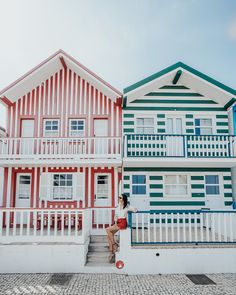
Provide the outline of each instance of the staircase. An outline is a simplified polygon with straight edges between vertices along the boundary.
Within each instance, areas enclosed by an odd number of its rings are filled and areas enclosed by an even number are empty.
[[[108,258],[110,253],[109,251],[107,237],[105,236],[91,236],[90,239],[90,243],[88,249],[87,259],[87,263],[86,266],[113,266],[111,265],[113,264],[109,263]]]

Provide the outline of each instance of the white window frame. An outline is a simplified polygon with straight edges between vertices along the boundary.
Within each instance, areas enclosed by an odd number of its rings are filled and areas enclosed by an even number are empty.
[[[73,179],[74,179],[73,175],[74,173],[70,172],[72,173],[67,172],[69,173],[59,172],[61,173],[52,173],[52,179],[51,190],[52,188],[51,195],[51,200],[54,201],[72,201],[74,198],[74,183]],[[65,199],[59,198],[54,198],[54,178],[55,175],[70,175],[72,176],[71,180],[72,182],[72,186],[55,186],[55,187],[62,188],[60,187],[64,188],[71,187],[71,198],[63,198]]]
[[[59,137],[60,121],[59,119],[54,119],[46,118],[48,119],[44,119],[43,124],[43,136],[47,138],[48,137]],[[47,131],[46,130],[46,122],[48,121],[57,121],[58,123],[58,128],[57,132],[51,131],[53,130]],[[48,132],[55,133],[55,135],[53,134],[49,135],[45,134]]]
[[[169,173],[164,175],[164,179],[163,183],[164,185],[163,194],[168,198],[172,198],[170,197],[177,198],[189,198],[190,196],[191,189],[190,188],[191,183],[190,182],[190,175],[186,174],[177,174]],[[171,184],[167,184],[166,181],[166,177],[168,177],[169,176],[174,176],[178,177],[182,176],[186,176],[187,180],[187,182],[185,186],[187,187],[187,191],[186,195],[177,195],[179,194],[173,195],[173,194],[171,195],[167,194],[166,189],[167,186],[175,185],[175,186],[179,184],[180,185],[185,185],[183,184],[176,183]]]
[[[83,117],[82,119],[78,118],[70,118],[69,121],[69,137],[84,137],[85,135],[85,120]],[[83,121],[83,131],[76,130],[72,131],[71,128],[71,122],[74,121]],[[81,135],[76,134],[78,135],[72,135],[71,133],[74,132],[80,132],[83,134]]]
[[[204,190],[205,196],[209,197],[210,196],[214,197],[218,197],[222,195],[223,190],[223,186],[222,175],[220,174],[209,173],[204,175]],[[218,185],[216,184],[206,184],[206,176],[218,176],[219,181]],[[218,186],[219,188],[219,194],[207,194],[206,189],[207,186]]]
[[[31,196],[32,182],[32,177],[31,173],[17,173],[17,188],[16,190],[17,194],[17,198],[22,199],[30,200]],[[29,176],[30,178],[30,182],[29,186],[30,184],[29,198],[21,198],[19,197],[20,193],[20,177],[23,176]]]
[[[211,129],[212,127],[212,135],[216,134],[216,117],[212,115],[202,115],[202,114],[199,116],[194,116],[194,132],[196,135],[196,128],[199,128],[200,127],[201,130],[201,126],[197,126],[195,124],[195,120],[198,119],[202,120],[203,119],[210,119],[212,120],[212,124]],[[206,127],[205,125],[204,127]]]
[[[100,200],[109,199],[109,196],[111,196],[111,174],[109,173],[95,173],[95,189],[94,191],[96,195],[96,200]],[[106,198],[97,198],[98,190],[97,192],[98,186],[98,177],[100,176],[107,176],[108,178],[107,177],[108,181],[108,197]]]
[[[186,132],[186,119],[184,115],[182,114],[166,114],[165,119],[166,129],[165,129],[167,134],[170,134],[167,131],[167,120],[170,119],[181,119],[182,121],[182,134],[185,134]],[[175,134],[177,133],[172,133]]]
[[[152,126],[154,130],[153,134],[155,134],[157,130],[157,123],[156,116],[152,115],[148,115],[149,114],[145,115],[136,115],[135,118],[135,131],[137,134],[141,134],[137,131],[138,128],[143,127],[147,127],[152,128]],[[153,119],[153,126],[149,125],[151,126],[144,126],[146,125],[141,126],[137,124],[137,120],[139,119]]]

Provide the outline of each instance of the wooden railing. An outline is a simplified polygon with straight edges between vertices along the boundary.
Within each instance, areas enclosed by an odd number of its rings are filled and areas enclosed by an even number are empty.
[[[124,136],[124,157],[181,157],[192,158],[196,157],[221,158],[227,158],[236,157],[236,137],[231,135],[188,135],[156,134],[128,134]]]
[[[31,158],[38,159],[68,159],[80,158],[84,159],[91,158],[110,158],[114,159],[121,158],[121,137],[89,137],[87,138],[0,138],[0,159],[27,159]]]
[[[25,242],[70,242],[83,243],[87,240],[91,230],[90,217],[90,210],[68,209],[33,209],[1,208],[0,211],[0,243]]]
[[[139,211],[136,213],[129,212],[129,226],[131,229],[131,243],[134,244],[183,244],[191,243],[195,244],[206,243],[206,244],[213,243],[236,243],[236,211],[203,211],[201,210],[197,211],[191,210],[188,211],[166,210],[160,211]]]
[[[104,235],[106,234],[105,230],[106,228],[114,223],[115,209],[116,208],[110,207],[106,208],[102,207],[104,208],[91,208],[91,233],[93,234]]]

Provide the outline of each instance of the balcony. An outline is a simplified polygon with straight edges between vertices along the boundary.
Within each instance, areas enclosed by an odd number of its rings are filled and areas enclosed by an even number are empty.
[[[222,166],[236,166],[236,136],[230,135],[173,135],[151,134],[143,135],[145,134],[130,134],[124,136],[124,160],[126,164],[132,160],[134,162],[136,161],[140,163],[144,161],[147,165],[148,161],[154,165],[158,162],[159,163],[164,162],[168,167],[168,163],[180,162],[183,163],[198,163],[203,161],[208,165],[210,162],[215,163],[222,163]]]
[[[79,165],[78,163],[82,165],[84,163],[86,165],[90,162],[94,164],[104,164],[104,160],[108,163],[121,163],[121,137],[90,137],[88,138],[0,138],[0,165],[7,165],[21,163],[27,163],[31,164],[40,163],[54,164],[58,163]]]

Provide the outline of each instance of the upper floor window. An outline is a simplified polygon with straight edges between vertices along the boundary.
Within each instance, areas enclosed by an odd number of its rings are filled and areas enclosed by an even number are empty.
[[[71,200],[73,196],[73,183],[72,178],[73,180],[72,174],[54,174],[53,177],[53,200]]]
[[[57,120],[45,119],[44,122],[44,136],[47,137],[58,137],[59,135],[59,120]]]
[[[132,178],[132,194],[135,195],[145,195],[146,193],[146,176],[144,175],[133,175]]]
[[[204,118],[200,119],[195,119],[195,131],[196,135],[209,135],[213,134],[212,121],[212,119]]]
[[[206,195],[218,195],[220,194],[220,190],[219,185],[220,187],[219,180],[219,176],[217,175],[206,175],[205,178],[205,187]]]
[[[70,120],[69,129],[69,136],[76,137],[74,136],[83,137],[85,134],[85,120],[81,119],[72,119]]]
[[[153,134],[154,132],[154,118],[137,118],[136,121],[137,129],[136,127],[136,132],[139,134]]]
[[[187,175],[166,175],[165,178],[165,194],[168,196],[187,196],[188,192],[188,179]]]

